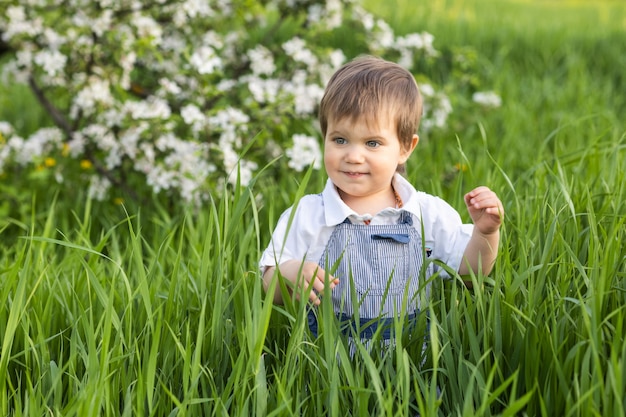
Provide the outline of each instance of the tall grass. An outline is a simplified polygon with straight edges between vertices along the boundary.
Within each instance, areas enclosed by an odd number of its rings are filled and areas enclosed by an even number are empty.
[[[454,282],[437,282],[430,305],[430,355],[422,365],[421,339],[398,338],[396,348],[370,356],[362,346],[352,359],[331,315],[322,316],[320,339],[313,339],[306,326],[306,305],[295,302],[276,307],[264,297],[255,265],[271,224],[265,218],[276,203],[262,199],[256,189],[240,188],[217,198],[199,213],[190,211],[172,218],[165,212],[127,214],[122,208],[105,220],[110,227],[93,234],[93,207],[88,203],[63,224],[58,202],[51,202],[44,222],[34,220],[14,246],[4,247],[0,272],[2,299],[6,300],[0,314],[2,350],[0,355],[1,415],[319,415],[460,415],[624,415],[626,407],[624,320],[626,316],[626,261],[622,245],[626,232],[625,138],[605,137],[588,150],[537,163],[523,176],[509,182],[503,192],[508,211],[501,254],[492,277],[472,276],[475,290],[469,291]],[[593,174],[594,182],[581,181],[582,173]],[[292,195],[304,193],[306,178]],[[495,182],[506,183],[503,171]]]
[[[109,208],[85,200],[79,190],[62,190],[48,202],[38,196],[20,211],[25,217],[0,220],[0,416],[62,415],[67,416],[254,416],[366,416],[459,415],[624,416],[626,412],[626,250],[626,145],[623,63],[626,40],[615,34],[623,26],[622,3],[605,1],[606,9],[573,1],[560,21],[546,20],[541,7],[555,8],[555,2],[434,1],[420,7],[398,0],[399,10],[384,8],[400,31],[429,30],[445,45],[471,45],[487,55],[488,74],[505,101],[502,109],[481,116],[478,124],[441,142],[422,140],[408,167],[410,180],[420,188],[446,198],[462,212],[462,194],[480,182],[497,190],[507,209],[500,253],[493,274],[472,276],[474,290],[468,291],[457,280],[435,281],[433,295],[426,307],[430,326],[423,315],[411,335],[398,336],[394,349],[368,354],[362,345],[351,358],[336,321],[321,308],[319,339],[307,331],[307,305],[293,301],[283,306],[273,306],[262,292],[256,262],[281,211],[302,193],[321,189],[324,177],[314,172],[298,178],[258,178],[250,188],[238,187],[216,195],[205,207],[173,213],[165,209],[132,206]],[[428,327],[429,351],[423,362],[422,336]],[[578,35],[567,22],[586,29],[588,36]],[[495,16],[509,23],[497,27]]]

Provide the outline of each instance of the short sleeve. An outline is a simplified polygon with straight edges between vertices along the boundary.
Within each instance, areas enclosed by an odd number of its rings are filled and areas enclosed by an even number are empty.
[[[318,195],[308,195],[300,199],[299,203],[282,213],[273,232],[272,237],[268,246],[263,253],[259,262],[260,269],[263,273],[268,267],[273,267],[292,259],[304,260],[316,250],[310,250],[318,238],[323,225],[322,198]]]
[[[454,271],[458,271],[462,261],[465,250],[471,238],[473,231],[473,224],[464,224],[461,219],[459,213],[450,205],[438,197],[434,197],[430,202],[430,207],[427,215],[428,219],[425,223],[425,246],[432,251],[431,258],[442,262]],[[442,268],[437,268],[443,278],[450,278],[450,274]]]

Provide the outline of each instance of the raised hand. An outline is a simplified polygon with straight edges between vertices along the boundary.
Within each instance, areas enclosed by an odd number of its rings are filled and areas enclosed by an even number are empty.
[[[467,193],[464,197],[465,203],[471,218],[477,231],[484,235],[488,235],[498,231],[504,216],[504,210],[501,201],[494,192],[485,186],[480,186]]]

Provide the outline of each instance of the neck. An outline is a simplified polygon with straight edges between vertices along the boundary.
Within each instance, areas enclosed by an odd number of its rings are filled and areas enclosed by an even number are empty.
[[[374,195],[363,197],[358,197],[352,196],[338,189],[339,194],[344,203],[358,214],[363,215],[367,214],[374,215],[387,208],[397,208],[402,207],[402,202],[398,200],[397,195],[391,185],[388,190]]]

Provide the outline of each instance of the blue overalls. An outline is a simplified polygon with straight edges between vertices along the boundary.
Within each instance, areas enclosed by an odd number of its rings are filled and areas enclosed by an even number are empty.
[[[420,311],[420,295],[428,297],[429,287],[419,289],[424,283],[419,280],[424,251],[419,233],[412,225],[413,221],[410,213],[402,211],[398,224],[380,225],[353,224],[347,219],[335,228],[319,261],[319,265],[340,280],[332,292],[332,301],[334,312],[342,323],[349,340],[351,353],[354,353],[353,337],[358,337],[366,344],[378,330],[379,326],[385,326],[381,331],[385,344],[390,344],[392,338],[393,318],[405,311],[406,317],[409,321]],[[317,336],[318,325],[315,311],[309,311],[308,324],[313,334]],[[336,270],[331,269],[337,264]],[[354,332],[358,328],[360,333]]]

